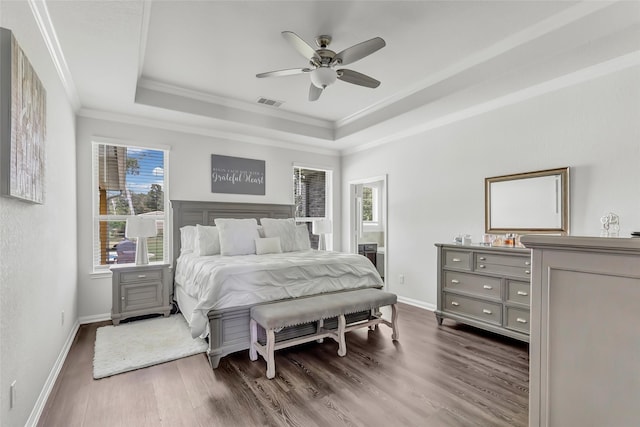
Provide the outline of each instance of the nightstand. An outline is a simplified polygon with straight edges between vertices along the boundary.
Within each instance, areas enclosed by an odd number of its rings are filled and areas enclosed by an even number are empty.
[[[112,308],[111,317],[114,325],[118,325],[121,320],[132,317],[158,313],[168,317],[172,307],[170,299],[170,291],[172,279],[169,264],[149,264],[145,265],[124,264],[111,266],[112,276]]]

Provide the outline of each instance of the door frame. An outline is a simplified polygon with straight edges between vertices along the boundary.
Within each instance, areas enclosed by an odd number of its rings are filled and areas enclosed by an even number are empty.
[[[357,244],[358,240],[357,231],[357,223],[358,219],[356,197],[356,185],[367,184],[377,182],[383,182],[382,194],[380,194],[380,201],[382,204],[382,226],[384,234],[384,246],[385,250],[384,259],[384,274],[386,278],[388,274],[388,212],[387,208],[388,204],[388,174],[352,180],[348,181],[349,187],[349,252],[353,253],[357,253]],[[386,287],[386,279],[385,281],[385,289]]]

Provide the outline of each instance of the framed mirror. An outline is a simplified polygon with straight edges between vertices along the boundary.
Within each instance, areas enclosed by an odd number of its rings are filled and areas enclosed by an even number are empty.
[[[494,234],[513,233],[521,234],[532,233],[553,233],[565,235],[569,233],[569,167],[485,178],[485,232]]]

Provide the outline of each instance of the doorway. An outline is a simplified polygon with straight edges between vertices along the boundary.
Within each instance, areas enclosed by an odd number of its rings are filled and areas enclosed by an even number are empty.
[[[363,255],[371,260],[384,280],[387,269],[388,250],[387,241],[387,175],[351,181],[349,185],[350,191],[350,252]]]

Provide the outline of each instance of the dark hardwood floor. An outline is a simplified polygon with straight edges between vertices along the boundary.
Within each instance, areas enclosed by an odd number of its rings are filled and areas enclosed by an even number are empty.
[[[203,354],[99,380],[92,379],[92,364],[96,329],[108,322],[81,326],[41,417],[40,426],[374,426],[526,426],[528,414],[528,345],[446,320],[443,326],[437,327],[434,313],[399,303],[400,342],[391,342],[391,329],[383,325],[376,331],[358,330],[347,334],[347,357],[337,357],[337,344],[332,340],[285,349],[276,353],[276,376],[272,381],[265,378],[266,364],[262,358],[255,362],[249,361],[248,350],[223,358],[218,369],[212,370]]]

